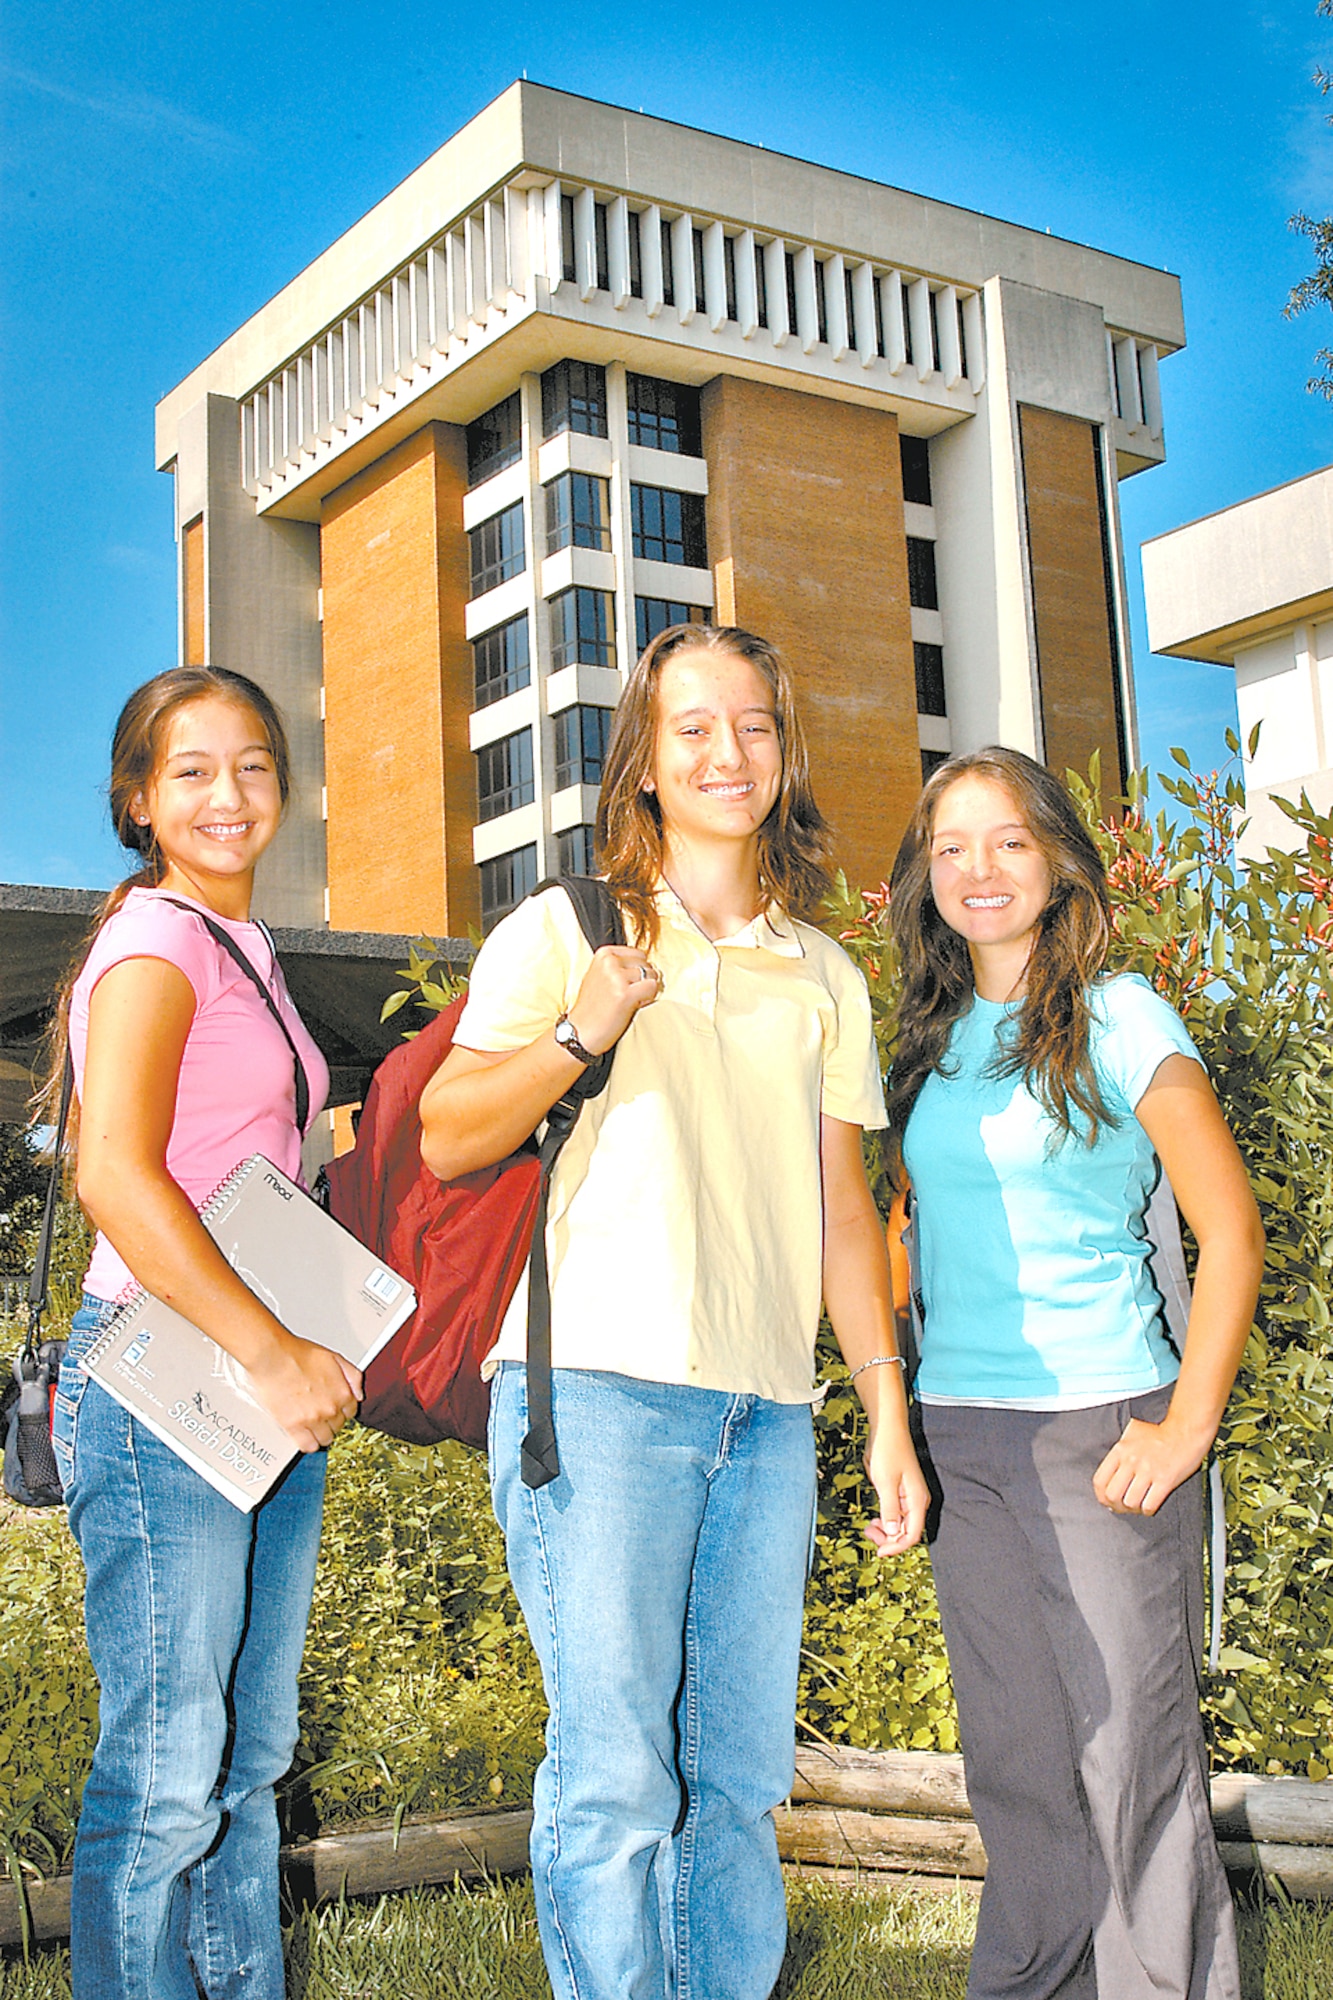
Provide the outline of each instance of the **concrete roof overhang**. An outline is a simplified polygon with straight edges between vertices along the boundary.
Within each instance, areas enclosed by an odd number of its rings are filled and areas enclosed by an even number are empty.
[[[274,936],[287,984],[300,1013],[329,1064],[332,1078],[329,1106],[360,1101],[374,1067],[400,1038],[407,1016],[379,1021],[385,999],[405,984],[399,974],[412,939],[396,934],[274,929]],[[0,1122],[22,1123],[55,994],[104,897],[99,891],[0,884]],[[470,961],[473,947],[467,940],[435,940],[439,962],[460,968]]]

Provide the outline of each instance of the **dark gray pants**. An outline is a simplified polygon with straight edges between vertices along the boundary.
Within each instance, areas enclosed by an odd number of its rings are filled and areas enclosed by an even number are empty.
[[[989,1859],[968,1986],[969,2000],[1237,2000],[1239,1975],[1231,1901],[1212,1832],[1197,1686],[1202,1640],[1203,1479],[1186,1481],[1154,1517],[1111,1514],[1093,1497],[1092,1474],[1131,1416],[1158,1421],[1171,1400],[1168,1388],[1116,1404],[1053,1414],[926,1405],[920,1414],[939,1504],[931,1555],[957,1700],[969,1796]]]

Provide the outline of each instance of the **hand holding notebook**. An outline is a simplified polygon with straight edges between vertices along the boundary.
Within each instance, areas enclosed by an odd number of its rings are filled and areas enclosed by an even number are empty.
[[[201,1218],[233,1269],[287,1330],[320,1344],[362,1370],[416,1307],[414,1291],[260,1154],[236,1168],[201,1211]],[[261,1500],[296,1454],[294,1440],[258,1398],[244,1368],[195,1325],[142,1289],[125,1302],[83,1361],[84,1371],[232,1502],[246,1512]]]

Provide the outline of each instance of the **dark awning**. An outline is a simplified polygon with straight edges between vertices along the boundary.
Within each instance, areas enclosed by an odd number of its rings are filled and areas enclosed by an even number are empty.
[[[399,1038],[409,1016],[399,1014],[383,1025],[378,1017],[386,997],[406,983],[400,975],[412,940],[407,935],[275,928],[274,938],[291,995],[331,1068],[330,1106],[361,1100],[372,1068]],[[55,993],[103,898],[99,891],[0,884],[0,1122],[25,1121],[33,1074]],[[465,966],[474,948],[465,939],[432,940],[437,960],[444,965]]]

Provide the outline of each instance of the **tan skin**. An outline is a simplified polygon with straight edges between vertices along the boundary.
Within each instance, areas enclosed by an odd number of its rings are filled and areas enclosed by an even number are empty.
[[[1214,1440],[1251,1327],[1263,1266],[1264,1236],[1243,1164],[1202,1066],[1175,1053],[1159,1064],[1134,1112],[1155,1149],[1199,1249],[1192,1304],[1181,1368],[1166,1418],[1156,1424],[1133,1419],[1097,1469],[1093,1483],[1097,1499],[1112,1512],[1152,1514],[1203,1462]],[[932,838],[932,893],[941,917],[968,942],[977,994],[998,1003],[1023,996],[1036,925],[1051,891],[1051,867],[1005,786],[971,772],[947,788],[937,802]]]
[[[90,1002],[88,1046],[81,1103],[77,1186],[84,1207],[142,1285],[202,1329],[246,1368],[257,1395],[304,1452],[324,1447],[358,1407],[361,1374],[329,1350],[289,1334],[231,1269],[166,1165],[180,1066],[196,1006],[192,986],[177,966],[156,958],[135,958],[116,964],[96,983]],[[263,725],[250,709],[210,696],[184,705],[169,717],[156,767],[132,808],[141,824],[152,825],[167,866],[160,886],[230,919],[248,919],[256,862],[277,831],[282,809],[274,764]]]
[[[703,933],[714,941],[735,935],[763,908],[758,862],[758,834],[778,795],[783,772],[771,690],[751,662],[697,647],[671,656],[660,676],[654,772],[646,787],[657,791],[664,827],[663,873]],[[423,1159],[443,1178],[493,1163],[523,1142],[583,1068],[548,1032],[524,1049],[500,1055],[456,1046],[422,1095]],[[897,1351],[885,1244],[864,1171],[860,1128],[826,1116],[821,1122],[824,1229],[823,1286],[830,1319],[848,1366]],[[856,1379],[870,1429],[865,1461],[881,1511],[866,1533],[882,1555],[915,1545],[923,1531],[929,1496],[910,1439],[901,1368],[870,1367]],[[593,1054],[612,1048],[638,1012],[658,998],[659,979],[646,954],[633,947],[604,947],[594,957],[570,1013],[579,1038]]]

